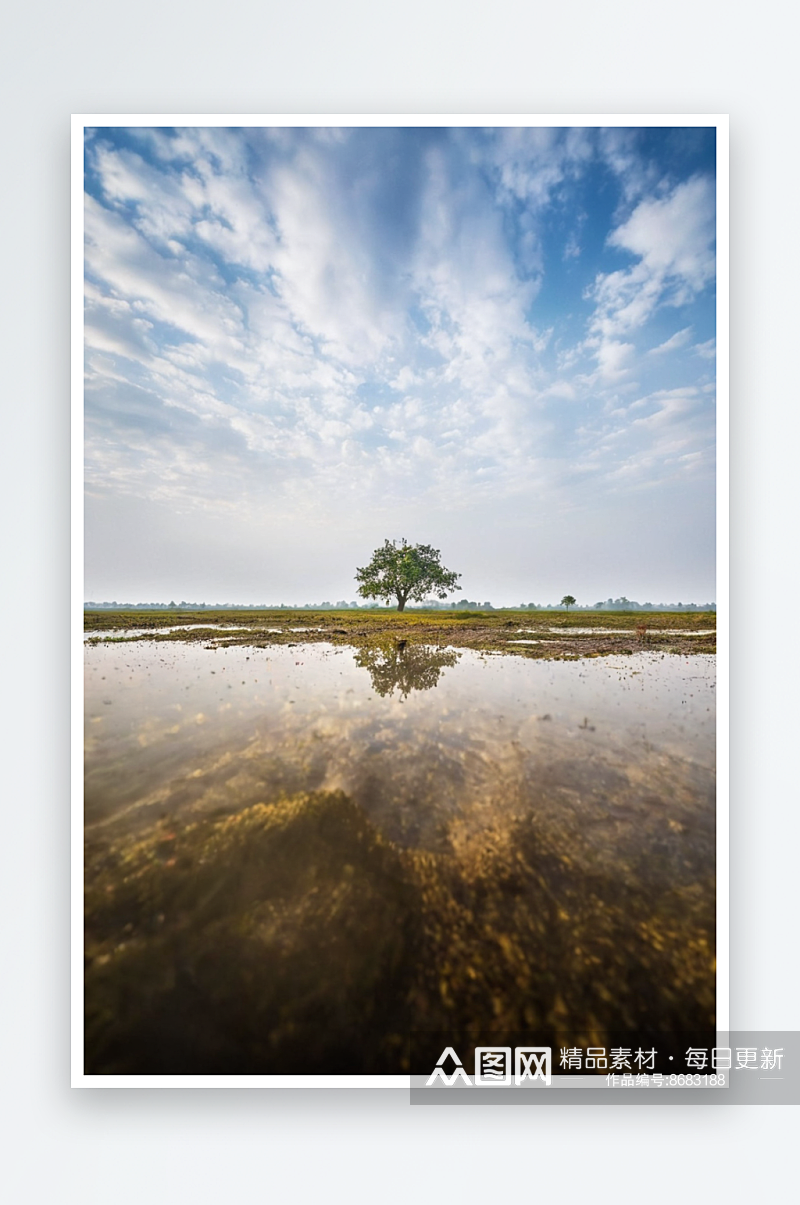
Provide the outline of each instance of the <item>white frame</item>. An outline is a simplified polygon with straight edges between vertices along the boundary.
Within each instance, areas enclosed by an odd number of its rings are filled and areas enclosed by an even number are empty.
[[[359,1088],[410,1088],[409,1075],[86,1075],[83,1070],[83,884],[83,601],[84,546],[83,537],[83,344],[84,129],[95,126],[284,127],[443,127],[635,127],[700,126],[716,128],[717,316],[717,793],[716,819],[717,963],[716,996],[717,1032],[729,1031],[729,650],[730,630],[729,607],[729,123],[727,115],[692,114],[513,114],[341,114],[263,115],[221,114],[81,114],[72,116],[71,187],[71,439],[72,487],[71,646],[71,776],[72,798],[71,835],[71,1082],[73,1087]]]

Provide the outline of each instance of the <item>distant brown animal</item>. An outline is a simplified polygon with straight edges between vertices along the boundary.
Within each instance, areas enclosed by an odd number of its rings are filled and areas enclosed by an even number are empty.
[[[635,628],[636,634],[642,644],[647,643],[647,626],[644,624],[638,624]]]

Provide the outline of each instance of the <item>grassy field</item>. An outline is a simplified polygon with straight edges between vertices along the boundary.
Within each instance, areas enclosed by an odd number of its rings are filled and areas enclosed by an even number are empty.
[[[349,610],[271,610],[249,611],[219,609],[211,611],[86,611],[83,628],[96,639],[140,639],[127,633],[145,630],[156,640],[198,641],[218,646],[292,644],[311,642],[380,647],[396,641],[509,653],[531,657],[566,657],[632,653],[644,649],[677,654],[716,652],[716,612],[496,611],[423,610],[406,612]],[[219,625],[233,630],[220,632]]]

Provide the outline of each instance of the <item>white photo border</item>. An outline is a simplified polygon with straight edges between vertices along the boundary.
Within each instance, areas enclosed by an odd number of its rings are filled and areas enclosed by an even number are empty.
[[[716,129],[716,209],[717,255],[716,296],[717,379],[716,498],[717,615],[716,978],[716,1029],[724,1034],[730,1027],[729,962],[729,797],[730,627],[729,604],[729,117],[724,114],[169,114],[73,114],[71,122],[71,618],[71,1087],[126,1088],[410,1088],[410,1075],[86,1075],[84,1069],[83,893],[84,889],[83,780],[83,595],[84,573],[83,421],[84,138],[86,129],[99,126],[152,127],[539,127],[703,127]]]

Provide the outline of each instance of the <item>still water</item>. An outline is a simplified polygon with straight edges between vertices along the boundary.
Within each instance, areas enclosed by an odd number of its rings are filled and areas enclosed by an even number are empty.
[[[556,661],[396,643],[359,649],[310,644],[261,648],[144,641],[87,645],[85,791],[87,886],[87,1069],[98,1071],[405,1071],[408,1030],[496,1032],[534,1028],[552,1041],[595,1040],[639,1028],[658,1035],[714,1025],[715,657],[657,654]]]

